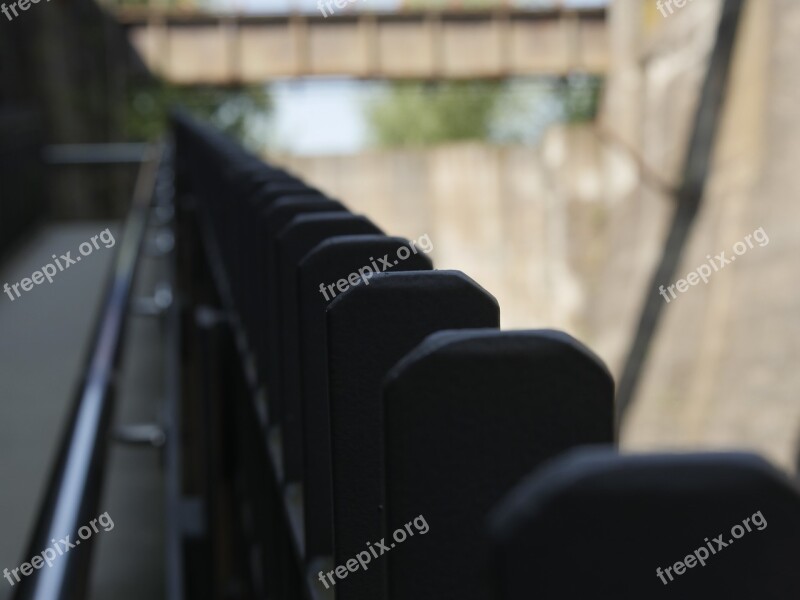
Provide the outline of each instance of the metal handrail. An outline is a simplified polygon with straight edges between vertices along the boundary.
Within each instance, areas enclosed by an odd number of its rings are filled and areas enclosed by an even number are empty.
[[[115,165],[132,163],[138,164],[143,162],[151,148],[150,144],[143,142],[139,143],[91,143],[69,144],[52,144],[42,148],[42,159],[48,166],[75,165]]]
[[[113,392],[128,308],[143,242],[157,174],[163,151],[162,146],[152,146],[144,158],[137,180],[131,208],[125,223],[102,310],[97,324],[81,384],[75,398],[71,414],[61,442],[26,557],[33,556],[52,546],[53,541],[68,535],[75,539],[78,529],[97,515],[107,454],[107,443],[113,408]],[[14,600],[71,600],[83,598],[86,592],[91,555],[89,544],[69,550],[57,558],[51,566],[23,579],[14,590]]]

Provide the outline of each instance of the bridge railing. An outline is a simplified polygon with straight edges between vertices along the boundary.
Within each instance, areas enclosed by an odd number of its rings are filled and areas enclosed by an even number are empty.
[[[124,344],[128,312],[156,184],[160,174],[163,183],[163,167],[160,148],[152,147],[143,156],[132,204],[124,226],[78,389],[58,449],[25,557],[33,556],[40,559],[37,569],[42,566],[41,558],[36,555],[65,535],[77,538],[77,532],[97,514],[103,486],[117,385],[117,374]],[[14,600],[72,600],[86,597],[91,563],[91,544],[61,554],[59,559],[30,577],[26,577],[13,588]]]
[[[484,10],[507,9],[542,10],[565,9],[569,3],[565,0],[398,0],[392,10],[399,12],[426,10],[431,11],[463,11],[468,12]],[[215,6],[201,0],[102,0],[101,3],[111,8],[122,7],[142,8],[146,10],[160,11],[165,9],[210,11],[219,10],[220,5]],[[287,12],[291,13],[312,12],[319,12],[318,3],[300,0],[290,0],[282,3],[264,6],[263,10],[269,12]],[[367,12],[377,10],[365,2],[348,6],[348,11]]]
[[[187,327],[182,353],[192,394],[183,394],[184,419],[196,432],[183,455],[199,465],[188,486],[201,506],[202,524],[189,541],[208,569],[187,568],[189,589],[224,590],[232,578],[241,577],[250,597],[403,600],[465,598],[659,597],[681,585],[681,597],[704,598],[722,589],[735,596],[737,588],[765,598],[800,591],[794,556],[800,537],[800,491],[761,459],[744,454],[651,455],[627,457],[616,454],[613,380],[601,361],[575,338],[553,330],[500,331],[498,303],[463,272],[433,270],[421,237],[413,241],[387,235],[369,221],[280,168],[265,165],[213,131],[180,116],[176,120],[179,270],[185,277],[179,290]],[[729,530],[737,548],[674,584],[679,575],[699,564],[687,558],[719,532],[727,545]],[[746,517],[751,528],[744,542],[737,527]]]
[[[333,16],[328,13],[250,13],[230,11],[213,12],[176,8],[121,7],[113,12],[148,67],[162,78],[179,85],[240,85],[290,77],[335,76],[407,80],[438,79],[504,78],[518,76],[564,76],[576,72],[603,75],[609,67],[611,55],[604,7],[563,10],[555,8],[435,9],[367,12],[352,9],[360,4],[347,4]]]

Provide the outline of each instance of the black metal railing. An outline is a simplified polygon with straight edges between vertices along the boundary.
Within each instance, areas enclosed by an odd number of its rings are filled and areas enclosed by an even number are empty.
[[[789,550],[800,537],[800,492],[761,459],[746,454],[714,454],[622,456],[616,452],[613,380],[599,359],[580,343],[559,331],[499,331],[497,303],[462,272],[432,270],[431,262],[407,240],[386,235],[371,222],[280,168],[266,165],[214,131],[187,118],[176,119],[178,254],[187,337],[183,339],[184,379],[196,392],[183,394],[184,420],[191,430],[191,497],[203,508],[186,567],[189,598],[219,598],[234,580],[243,597],[295,600],[439,600],[443,598],[521,600],[530,598],[659,597],[655,568],[687,554],[686,540],[730,527],[762,506],[788,527],[774,536],[739,544],[730,565],[694,571],[690,598],[702,598],[722,590],[734,598],[754,567],[762,595],[800,588]],[[430,525],[423,538],[408,528],[415,517]],[[366,277],[367,264],[378,273]]]
[[[127,312],[144,238],[162,151],[162,147],[152,147],[144,158],[134,192],[132,205],[122,233],[105,297],[93,337],[81,382],[60,444],[43,503],[39,511],[35,528],[26,556],[33,556],[68,534],[75,538],[79,529],[96,516],[101,494],[113,406],[115,379],[124,337]],[[25,579],[14,588],[14,600],[56,600],[79,599],[85,596],[90,563],[90,544],[62,555],[50,566]]]

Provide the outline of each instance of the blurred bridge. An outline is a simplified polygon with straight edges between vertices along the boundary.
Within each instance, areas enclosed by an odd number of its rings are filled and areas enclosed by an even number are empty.
[[[318,14],[243,14],[203,12],[195,8],[119,7],[112,10],[151,70],[169,81],[184,85],[214,84],[235,85],[301,76],[340,76],[395,79],[436,79],[496,78],[529,75],[563,75],[574,71],[603,74],[608,66],[608,46],[605,9],[566,9],[555,6],[531,10],[503,6],[481,9],[450,8],[436,9],[404,9],[398,12],[355,12],[349,5],[326,18]]]

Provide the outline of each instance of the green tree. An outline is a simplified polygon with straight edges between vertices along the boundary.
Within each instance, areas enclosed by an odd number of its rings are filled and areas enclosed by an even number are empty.
[[[368,108],[368,121],[375,139],[380,146],[427,146],[449,141],[478,139],[502,143],[536,143],[550,126],[557,123],[577,124],[594,121],[602,88],[602,80],[596,76],[576,74],[563,77],[543,77],[511,79],[503,82],[485,81],[430,83],[409,82],[391,84],[387,92],[375,99]]]
[[[264,86],[252,86],[241,88],[203,87],[182,87],[160,82],[138,86],[131,91],[126,112],[126,133],[129,138],[151,140],[162,136],[167,127],[169,112],[173,107],[180,106],[202,119],[206,120],[240,140],[243,144],[256,151],[263,150],[266,144],[266,125],[273,106],[270,95]]]
[[[386,94],[372,102],[368,109],[368,120],[377,143],[383,146],[424,146],[449,141],[487,138],[489,134],[491,117],[503,85],[496,82],[470,81],[466,82],[448,82],[432,84],[415,82],[392,83]]]
[[[590,75],[573,75],[561,80],[560,91],[563,106],[565,120],[569,123],[581,123],[594,120],[598,109],[600,95],[602,90],[602,82],[599,77]]]

